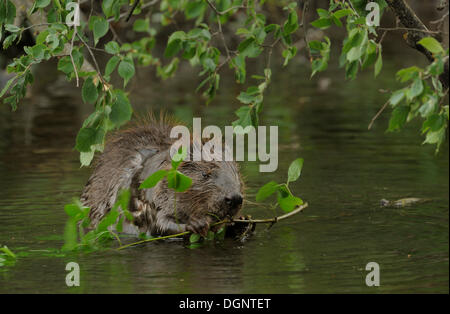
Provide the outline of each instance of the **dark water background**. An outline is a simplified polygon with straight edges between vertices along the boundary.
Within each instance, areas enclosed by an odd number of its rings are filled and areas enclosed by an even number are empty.
[[[23,101],[18,112],[13,113],[4,105],[0,107],[0,244],[6,245],[16,252],[24,252],[14,266],[0,267],[0,293],[24,292],[95,293],[362,293],[449,292],[449,193],[448,142],[444,144],[439,155],[434,155],[434,147],[421,145],[423,139],[419,134],[420,123],[412,123],[399,133],[385,133],[390,110],[379,118],[371,131],[366,130],[369,121],[388,97],[377,90],[395,88],[394,74],[399,68],[413,65],[423,59],[421,55],[392,54],[386,51],[382,76],[374,81],[372,72],[361,73],[354,82],[345,82],[343,71],[333,66],[318,78],[309,79],[309,68],[300,61],[287,68],[275,67],[270,89],[266,93],[262,124],[279,126],[279,169],[275,172],[262,175],[258,172],[258,163],[248,162],[241,164],[247,186],[247,198],[253,201],[257,188],[271,180],[284,181],[290,161],[302,156],[305,161],[301,179],[292,185],[293,190],[311,205],[305,212],[277,224],[269,231],[259,225],[255,235],[243,245],[230,240],[215,244],[211,243],[197,249],[188,249],[178,242],[154,243],[117,252],[111,251],[63,256],[47,256],[42,250],[60,248],[66,216],[63,206],[79,195],[90,173],[90,169],[80,169],[77,152],[73,150],[76,133],[84,118],[93,110],[83,104],[76,89],[53,72],[54,64],[36,69],[37,81],[29,98]],[[235,98],[242,88],[234,83],[232,73],[222,74],[221,89],[215,101],[208,106],[194,90],[201,79],[188,67],[183,67],[177,78],[162,82],[153,79],[154,73],[141,70],[131,86],[131,100],[136,111],[158,110],[164,108],[181,119],[189,122],[193,116],[202,118],[203,125],[229,125],[235,118],[233,112],[240,106]],[[402,209],[379,208],[380,198],[396,199],[405,197],[429,198],[433,201]],[[68,289],[65,284],[65,264],[71,261],[79,262],[81,270],[81,287]],[[381,267],[381,287],[371,288],[365,286],[365,264],[374,261]],[[247,205],[244,211],[256,217],[271,217],[268,209]]]

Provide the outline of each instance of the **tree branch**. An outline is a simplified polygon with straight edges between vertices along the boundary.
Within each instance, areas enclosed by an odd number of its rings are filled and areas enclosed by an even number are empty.
[[[247,220],[235,219],[231,220],[227,219],[217,222],[211,225],[211,227],[227,223],[234,222],[251,224],[252,223],[275,223],[279,221],[287,218],[293,215],[303,211],[307,206],[308,208],[308,203],[304,203],[304,204],[299,206],[293,211],[281,216],[267,219],[261,219],[255,220],[251,219]],[[159,237],[147,239],[121,246],[116,249],[121,250],[129,247],[148,242],[178,237],[190,234],[193,232],[187,231],[176,234]]]
[[[406,41],[408,45],[424,54],[430,62],[434,61],[433,55],[427,50],[422,46],[417,43],[422,39],[427,36],[430,32],[424,24],[417,16],[413,10],[408,6],[404,0],[386,0],[389,6],[403,25],[404,27],[408,29],[406,35]],[[444,73],[440,76],[440,80],[444,88],[448,88],[449,84],[449,69],[448,58],[444,66]]]

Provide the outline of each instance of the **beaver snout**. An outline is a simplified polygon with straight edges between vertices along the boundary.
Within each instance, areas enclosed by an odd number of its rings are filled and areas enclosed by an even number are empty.
[[[242,195],[238,194],[234,194],[227,197],[225,197],[224,200],[225,203],[231,215],[232,215],[236,214],[239,210],[243,202],[243,198]]]

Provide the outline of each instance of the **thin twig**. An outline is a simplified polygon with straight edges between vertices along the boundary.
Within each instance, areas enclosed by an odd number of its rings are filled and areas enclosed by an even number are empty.
[[[230,53],[228,47],[226,43],[226,41],[222,28],[222,26],[219,15],[218,17],[217,15],[217,20],[218,24],[219,32],[221,36],[223,43],[227,56],[228,59],[230,59]]]
[[[268,53],[266,68],[270,68],[271,58],[273,51],[273,49],[278,42],[280,41],[281,37],[280,37],[274,41],[268,48],[269,48]]]
[[[232,222],[247,223],[270,223],[277,222],[281,220],[285,219],[293,215],[303,211],[307,206],[308,208],[308,203],[303,203],[305,204],[301,205],[296,209],[284,215],[277,217],[265,219],[247,220],[234,219]]]
[[[368,126],[368,130],[370,130],[374,122],[385,109],[389,103],[389,99],[381,108],[372,119],[369,125]]]
[[[37,23],[39,24],[34,24],[24,28],[21,30],[22,32],[35,27],[44,26],[48,26],[53,24],[55,23]]]
[[[123,44],[122,40],[120,38],[114,28],[112,24],[109,24],[109,28],[111,32],[113,35],[113,40],[117,40],[117,42],[121,45]]]
[[[207,3],[216,14],[216,15],[220,15],[220,16],[225,14],[233,10],[238,9],[244,9],[248,7],[244,5],[236,6],[229,8],[223,11],[219,11],[211,2],[210,0],[206,0]]]
[[[125,20],[127,23],[131,17],[131,16],[136,8],[140,1],[141,0],[135,0],[135,4],[134,2],[133,6],[129,12],[129,13],[126,19]]]
[[[306,48],[308,52],[310,62],[312,62],[312,57],[307,36],[306,22],[307,11],[308,13],[309,0],[306,0],[304,3],[303,7],[302,16],[302,20],[301,25],[304,33],[304,37]]]
[[[74,60],[72,53],[73,51],[75,37],[77,36],[77,26],[74,22],[73,28],[74,26],[74,32],[72,36],[70,48],[70,52],[69,53],[70,57],[74,70],[76,78],[76,86],[79,87],[79,78],[78,73]]]
[[[428,23],[433,24],[438,24],[442,23],[445,19],[445,18],[449,16],[449,11],[447,11],[442,17],[437,20],[431,21]]]
[[[141,6],[141,10],[154,5],[158,2],[160,1],[158,0],[154,0]],[[124,17],[128,15],[130,13],[126,11],[119,15],[119,20]],[[111,22],[116,21],[115,17],[112,17],[107,20],[109,22]],[[136,0],[137,2],[140,0]]]
[[[351,1],[347,1],[349,5],[354,12],[359,18],[360,15],[359,14],[353,6],[353,5]]]
[[[383,28],[379,27],[378,30],[391,31],[413,31],[425,33],[432,34],[439,34],[443,32],[438,31],[434,31],[421,29],[415,28],[398,27],[392,28]]]
[[[107,86],[107,84],[105,80],[103,78],[99,67],[96,59],[90,47],[89,46],[82,38],[78,33],[77,35],[78,37],[88,50],[88,51],[92,58],[95,65],[96,69],[98,73],[99,78],[105,87]]]

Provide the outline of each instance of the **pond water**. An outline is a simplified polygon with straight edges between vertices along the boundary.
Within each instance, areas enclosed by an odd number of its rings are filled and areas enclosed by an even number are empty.
[[[373,80],[373,72],[361,73],[354,82],[344,82],[342,70],[333,66],[319,78],[309,79],[309,68],[300,62],[289,67],[274,69],[273,82],[266,94],[262,124],[279,126],[279,166],[277,172],[260,175],[256,162],[245,162],[241,166],[247,185],[246,198],[253,201],[257,188],[271,180],[284,182],[290,162],[299,156],[305,159],[302,177],[292,185],[293,191],[311,204],[305,211],[275,225],[269,231],[259,225],[254,236],[244,244],[229,240],[192,249],[173,241],[143,245],[118,252],[114,251],[53,256],[44,250],[60,249],[66,217],[63,206],[79,195],[90,173],[90,169],[80,169],[77,153],[73,149],[76,132],[91,109],[80,101],[79,91],[53,74],[53,64],[35,70],[39,80],[30,95],[13,114],[4,105],[0,109],[0,243],[21,254],[14,265],[0,267],[0,293],[263,293],[362,293],[449,292],[449,193],[448,143],[444,144],[439,155],[434,155],[434,147],[421,145],[418,123],[413,123],[400,133],[385,133],[389,115],[388,111],[379,118],[371,131],[366,130],[369,122],[388,96],[377,90],[395,87],[394,74],[397,69],[414,64],[422,56],[386,55],[381,79]],[[229,125],[239,104],[235,99],[242,87],[233,83],[233,74],[225,72],[222,78],[221,90],[215,101],[208,106],[194,90],[200,79],[188,68],[182,68],[177,78],[162,82],[152,79],[154,73],[141,70],[131,86],[131,99],[137,111],[165,109],[188,122],[193,116],[202,118],[203,124]],[[401,209],[380,208],[379,201],[383,198],[391,200],[405,197],[428,198],[432,201]],[[65,286],[65,264],[71,261],[79,262],[81,270],[81,286],[69,288]],[[380,264],[381,287],[365,286],[366,266],[370,261]],[[254,217],[271,217],[269,209],[246,204],[244,211]]]

